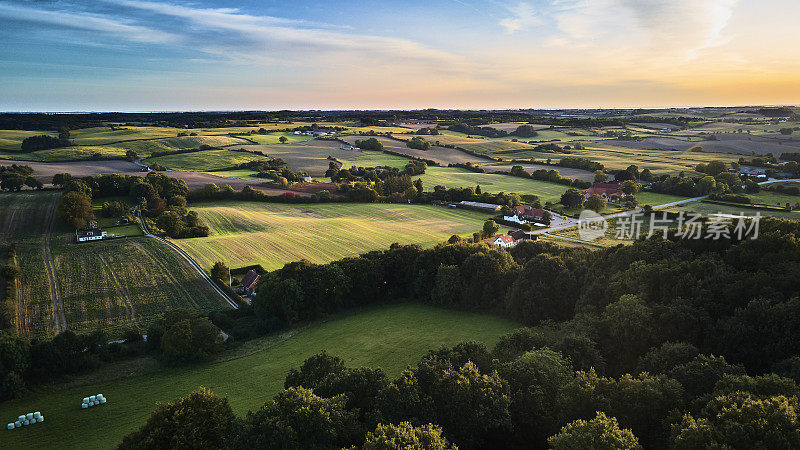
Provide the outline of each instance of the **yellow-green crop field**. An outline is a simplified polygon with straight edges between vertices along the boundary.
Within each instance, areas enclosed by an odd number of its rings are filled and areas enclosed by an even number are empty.
[[[374,250],[386,249],[393,243],[416,244],[431,246],[444,241],[454,234],[469,236],[480,230],[488,215],[480,212],[424,205],[384,204],[309,204],[299,205],[251,202],[210,202],[197,204],[192,207],[213,232],[208,237],[181,239],[173,241],[187,252],[204,268],[209,268],[217,261],[223,261],[231,267],[240,267],[252,264],[260,264],[267,270],[277,269],[289,262],[305,259],[315,263],[324,263]]]
[[[559,201],[561,196],[569,187],[561,184],[506,175],[489,173],[478,173],[459,168],[445,167],[429,167],[424,174],[419,176],[423,182],[423,187],[427,190],[433,190],[434,186],[441,185],[448,188],[463,187],[475,187],[480,184],[482,192],[497,193],[502,192],[506,193],[529,194],[537,195],[543,203],[549,201],[555,202]]]

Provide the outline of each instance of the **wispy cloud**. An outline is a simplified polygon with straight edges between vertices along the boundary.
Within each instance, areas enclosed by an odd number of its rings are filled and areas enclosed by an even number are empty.
[[[539,21],[535,15],[534,8],[528,3],[520,2],[506,7],[511,16],[500,20],[499,25],[505,29],[506,33],[511,34],[529,27],[538,23]]]
[[[0,17],[18,21],[25,21],[66,28],[106,33],[128,41],[156,44],[172,43],[178,41],[178,36],[169,32],[144,26],[131,24],[120,20],[98,15],[86,13],[72,13],[64,11],[38,9],[0,2]]]
[[[336,26],[269,16],[258,16],[243,13],[236,9],[213,9],[199,8],[173,3],[163,3],[140,0],[103,0],[117,5],[138,9],[188,22],[197,30],[225,32],[231,45],[227,45],[225,40],[211,44],[196,39],[197,48],[212,54],[227,55],[232,58],[242,57],[251,61],[274,61],[278,58],[286,61],[297,60],[307,61],[309,57],[320,57],[334,60],[346,54],[367,58],[371,57],[383,60],[400,59],[424,60],[439,63],[455,63],[459,58],[445,52],[430,48],[410,40],[348,32]]]

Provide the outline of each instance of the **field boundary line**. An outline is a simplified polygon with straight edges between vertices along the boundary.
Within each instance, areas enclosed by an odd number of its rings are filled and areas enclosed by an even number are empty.
[[[64,312],[63,301],[60,294],[60,287],[50,247],[50,240],[54,226],[56,203],[58,197],[54,196],[46,216],[46,227],[43,242],[43,255],[47,274],[50,286],[50,294],[53,310],[53,314],[56,332],[56,334],[66,330],[67,326]]]
[[[141,215],[141,211],[138,211],[138,216],[142,227],[146,237],[154,238],[164,243],[170,247],[183,257],[201,276],[212,288],[215,292],[221,296],[232,308],[237,309],[239,308],[238,304],[228,296],[225,292],[221,290],[200,265],[185,251],[175,244],[165,239],[150,233]]]
[[[120,282],[114,271],[114,270],[105,258],[98,254],[98,257],[105,267],[122,298],[124,307],[125,307],[128,318],[131,322],[135,321],[137,316],[129,295],[127,289]]]

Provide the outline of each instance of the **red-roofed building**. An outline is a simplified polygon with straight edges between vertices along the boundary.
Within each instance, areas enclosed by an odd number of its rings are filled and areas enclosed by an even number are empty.
[[[503,247],[512,247],[516,245],[516,240],[511,236],[507,234],[503,234],[501,235],[497,235],[491,244],[497,245]]]
[[[582,191],[584,197],[588,199],[592,195],[598,195],[604,198],[609,199],[616,197],[621,197],[625,195],[623,191],[620,188],[620,183],[596,183],[591,187]]]
[[[252,269],[246,273],[241,282],[239,289],[239,293],[246,295],[251,295],[255,288],[256,284],[260,278],[260,275]]]
[[[528,205],[519,205],[514,207],[513,212],[518,218],[523,219],[529,221],[542,221],[545,211],[546,210],[539,208],[534,208]]]

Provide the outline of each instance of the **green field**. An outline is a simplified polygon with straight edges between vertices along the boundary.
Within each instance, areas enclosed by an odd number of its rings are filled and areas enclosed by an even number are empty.
[[[287,140],[287,143],[291,143],[302,142],[314,139],[314,136],[297,135],[292,132],[274,132],[263,135],[258,134],[246,136],[247,139],[263,145],[274,144],[280,144],[279,138],[284,136]]]
[[[449,209],[435,206],[398,204],[317,204],[299,205],[247,202],[212,202],[195,204],[192,208],[211,229],[212,233],[209,237],[182,239],[173,241],[190,254],[203,268],[209,268],[217,261],[225,261],[231,268],[260,263],[267,270],[279,269],[286,263],[303,259],[316,263],[323,263],[373,250],[385,249],[395,242],[407,244],[414,243],[429,246],[446,240],[454,234],[469,236],[480,229],[488,215],[474,211]]]
[[[660,205],[674,202],[686,199],[686,197],[682,197],[673,195],[656,193],[647,191],[643,191],[636,194],[636,199],[640,205],[647,205],[656,206]]]
[[[359,167],[369,167],[386,166],[402,168],[409,162],[408,158],[372,151],[347,151],[344,156],[339,155],[337,158],[343,165],[342,167],[348,169],[354,166]],[[325,157],[321,157],[315,160],[311,158],[307,160],[309,169],[303,169],[318,174],[314,179],[323,179],[328,182],[330,180],[321,176],[325,173],[321,169],[322,166],[331,162]],[[236,169],[234,170],[217,171],[213,172],[216,175],[235,178],[250,179],[254,178],[255,172],[248,169]],[[284,155],[275,155],[282,158]]]
[[[25,138],[44,134],[53,135],[57,135],[57,133],[44,131],[45,132],[35,131],[13,130],[0,130],[0,150],[4,150],[17,151],[21,150],[21,143]]]
[[[206,172],[230,168],[236,165],[252,161],[270,161],[272,158],[252,153],[221,149],[210,150],[161,156],[153,158],[149,158],[143,162],[150,164],[158,163],[171,170],[191,171]]]
[[[44,193],[23,192],[11,194],[0,194],[0,245],[15,244],[19,263],[23,272],[17,318],[17,327],[20,334],[31,337],[53,335],[55,330],[53,300],[46,261],[50,260],[58,282],[57,294],[60,298],[67,328],[77,332],[89,332],[99,327],[106,329],[113,335],[122,327],[132,323],[145,324],[172,307],[186,307],[205,311],[221,307],[222,301],[199,275],[176,253],[167,246],[152,238],[136,237],[79,244],[75,242],[75,234],[57,219],[50,223],[48,219],[59,197],[59,193],[48,192]],[[107,228],[110,234],[140,235],[137,225]],[[44,249],[47,242],[51,258],[46,258]],[[52,228],[48,240],[47,234],[52,222]]]
[[[483,192],[497,193],[501,192],[523,194],[533,194],[539,196],[542,203],[547,201],[558,202],[561,195],[570,187],[560,184],[498,174],[472,172],[464,169],[447,167],[429,167],[421,177],[425,190],[433,190],[434,186],[441,185],[448,188],[459,187],[475,187],[479,184]]]
[[[120,379],[128,370],[112,370],[114,375],[102,378],[102,371],[95,378],[112,380],[58,390],[41,390],[21,399],[0,403],[0,417],[11,419],[27,411],[40,411],[47,418],[43,423],[17,430],[2,432],[2,447],[11,449],[48,448],[78,449],[115,447],[123,437],[145,422],[157,402],[166,402],[187,394],[202,385],[223,396],[227,396],[235,412],[241,416],[247,411],[257,409],[281,390],[288,369],[299,366],[308,357],[323,350],[343,358],[350,367],[380,367],[393,379],[408,365],[415,364],[428,350],[468,340],[482,341],[491,348],[500,336],[516,328],[516,324],[498,317],[435,308],[414,304],[403,304],[370,309],[311,326],[286,339],[287,335],[270,337],[250,342],[244,346],[260,350],[240,358],[199,366],[167,370]],[[103,392],[109,403],[82,411],[80,404],[83,397]],[[149,365],[145,361],[139,367]]]

